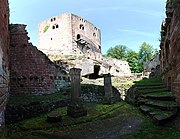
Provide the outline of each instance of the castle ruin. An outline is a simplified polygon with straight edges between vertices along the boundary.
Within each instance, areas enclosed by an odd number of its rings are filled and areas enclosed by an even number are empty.
[[[80,17],[76,15],[69,13],[65,13],[59,16],[55,16],[51,18],[40,23],[38,29],[39,29],[38,34],[38,49],[39,49],[47,55],[84,55],[88,58],[89,57],[91,57],[91,59],[100,59],[101,57],[101,39],[100,30],[91,23],[83,18]]]
[[[131,74],[130,68],[127,62],[110,58],[104,58],[101,53],[101,34],[99,29],[91,23],[85,19],[71,13],[65,13],[59,16],[50,17],[52,18],[44,21],[39,24],[39,39],[38,48],[46,54],[53,62],[62,67],[65,66],[68,73],[71,68],[78,68],[82,69],[81,75],[88,78],[95,79],[109,73],[114,76],[130,76]],[[68,62],[68,66],[63,64]]]

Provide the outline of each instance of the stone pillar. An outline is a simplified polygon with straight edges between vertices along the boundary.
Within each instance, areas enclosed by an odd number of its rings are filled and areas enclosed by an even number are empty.
[[[80,98],[81,88],[80,81],[80,77],[81,69],[76,68],[72,68],[71,70],[70,68],[71,84],[71,99],[67,109],[67,114],[72,117],[74,117],[74,118],[83,116],[87,115],[87,109],[86,111],[82,104]]]
[[[105,103],[110,104],[112,104],[113,93],[112,88],[111,76],[109,72],[108,74],[105,74],[104,77],[104,84],[105,98]]]

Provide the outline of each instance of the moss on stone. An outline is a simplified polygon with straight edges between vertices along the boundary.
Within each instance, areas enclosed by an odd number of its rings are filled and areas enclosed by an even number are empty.
[[[50,26],[48,25],[44,27],[43,33],[44,33],[48,30]]]
[[[8,105],[10,105],[14,106],[28,104],[34,102],[50,102],[60,100],[66,99],[67,97],[68,96],[63,94],[65,93],[61,92],[56,92],[58,93],[48,94],[40,95],[28,94],[24,94],[14,95],[10,97],[9,98]]]

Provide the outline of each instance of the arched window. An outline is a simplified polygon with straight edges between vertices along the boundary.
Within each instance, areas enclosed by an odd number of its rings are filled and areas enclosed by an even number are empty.
[[[80,34],[77,34],[77,40],[81,38]]]
[[[84,30],[84,25],[82,24],[80,24],[79,28],[82,30]]]
[[[56,24],[54,25],[53,25],[52,29],[55,29],[60,27],[58,26],[60,25]]]
[[[93,36],[96,37],[96,33],[93,33]]]

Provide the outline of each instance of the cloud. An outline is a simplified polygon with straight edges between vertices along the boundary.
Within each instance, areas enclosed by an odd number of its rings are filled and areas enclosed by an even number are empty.
[[[109,11],[117,11],[119,10],[127,12],[134,12],[147,15],[154,16],[159,17],[157,18],[162,17],[164,17],[164,13],[159,11],[154,10],[140,9],[134,9],[127,7],[118,6],[114,6],[112,7],[104,7],[92,8],[82,9],[82,11],[87,12],[94,12]]]
[[[146,32],[142,31],[135,30],[123,29],[118,29],[118,31],[123,32],[130,33],[128,34],[135,35],[139,35],[149,37],[154,37],[155,38],[156,36],[156,39],[158,35],[155,33]]]
[[[105,7],[91,8],[87,8],[82,10],[86,12],[93,11],[97,11],[95,12],[100,11],[114,10],[123,10],[123,8],[119,6],[116,7],[117,6],[112,7]]]

